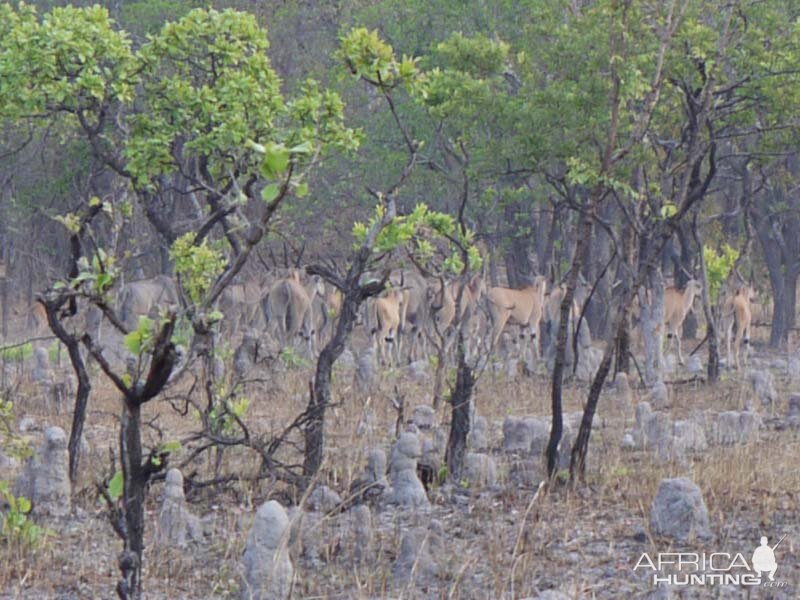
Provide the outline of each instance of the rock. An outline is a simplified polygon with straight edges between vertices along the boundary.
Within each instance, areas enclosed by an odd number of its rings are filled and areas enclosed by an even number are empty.
[[[654,409],[661,410],[669,407],[669,396],[667,387],[663,381],[659,381],[651,387],[647,399]]]
[[[418,405],[413,410],[411,418],[411,422],[421,430],[429,430],[433,428],[435,424],[436,416],[434,409],[430,406],[424,405]]]
[[[404,508],[423,508],[429,506],[429,501],[422,483],[419,479],[417,473],[417,460],[421,454],[421,445],[417,435],[410,432],[403,432],[393,448],[390,464],[390,479],[392,487],[392,491],[389,498],[389,502]]]
[[[764,405],[768,405],[772,406],[777,400],[777,394],[775,388],[774,377],[770,371],[762,370],[752,370],[747,372],[747,378],[751,385],[756,398]]]
[[[291,544],[299,543],[300,555],[312,565],[317,566],[321,564],[323,555],[325,551],[326,538],[330,528],[326,526],[327,522],[319,512],[307,512],[300,510],[291,512],[292,521]]]
[[[788,370],[788,363],[786,359],[779,357],[774,357],[770,362],[770,368],[780,372],[784,372]]]
[[[468,452],[464,458],[463,473],[463,478],[467,480],[472,487],[490,487],[496,485],[497,481],[497,471],[494,459],[487,454]]]
[[[31,371],[31,377],[33,382],[44,385],[49,385],[53,383],[53,375],[49,360],[49,354],[47,349],[43,347],[37,347],[34,352],[34,365]]]
[[[686,462],[688,453],[701,452],[705,451],[708,446],[705,431],[696,421],[677,421],[670,424],[668,417],[658,429],[658,440],[655,446],[656,453],[659,459],[666,461],[677,461],[681,463]]]
[[[651,533],[656,536],[669,538],[681,542],[688,542],[695,538],[707,540],[712,538],[709,522],[708,512],[699,487],[688,478],[662,479],[651,507],[649,524]]]
[[[35,420],[31,417],[26,416],[20,419],[18,427],[20,433],[25,433],[39,429]]]
[[[636,447],[640,449],[657,449],[665,444],[668,437],[671,435],[673,426],[669,415],[663,412],[653,412],[649,402],[640,402],[636,408],[636,421],[634,426],[633,435]]]
[[[16,459],[5,454],[0,447],[0,480],[8,480],[13,478],[19,467],[19,463]]]
[[[351,371],[356,368],[356,361],[354,355],[350,349],[346,348],[342,353],[336,362],[336,366],[341,369]]]
[[[385,495],[391,496],[390,486],[386,476],[387,468],[386,456],[382,449],[378,448],[374,448],[368,453],[367,460],[367,464],[361,476],[352,482],[350,489],[350,496],[354,498],[356,502],[373,501],[378,499]]]
[[[546,478],[545,466],[542,460],[538,457],[535,459],[526,457],[524,458],[514,458],[511,463],[509,471],[509,478],[512,484],[517,486],[534,487],[538,486],[541,481]]]
[[[244,335],[242,341],[234,353],[234,372],[237,376],[241,377],[246,374],[249,368],[255,365],[261,353],[260,349],[259,339],[254,331],[247,331]]]
[[[418,360],[410,363],[407,367],[408,376],[417,381],[424,381],[428,379],[428,362],[425,360]]]
[[[474,451],[483,451],[489,448],[488,437],[488,423],[486,418],[481,416],[476,416],[473,420],[471,428],[467,438],[467,444],[470,449]]]
[[[364,504],[355,506],[346,513],[348,525],[348,533],[353,549],[353,556],[356,562],[362,562],[367,560],[372,554],[372,548],[374,535],[372,525],[372,515],[370,509]]]
[[[590,346],[580,350],[578,356],[578,363],[575,372],[575,376],[579,381],[590,382],[592,381],[598,369],[603,357],[603,351],[598,348]]]
[[[506,377],[509,379],[514,379],[519,372],[519,359],[511,357],[506,360],[504,364]]]
[[[800,416],[800,394],[790,394],[787,403],[787,411],[786,416],[791,417]]]
[[[758,432],[763,423],[761,417],[756,413],[749,411],[726,411],[719,414],[712,426],[712,439],[715,443],[723,445],[745,444],[753,442],[758,439]]]
[[[431,437],[422,439],[422,453],[417,464],[417,471],[419,476],[423,482],[423,485],[428,485],[435,477],[440,470],[444,453],[444,448],[440,447],[437,437]]]
[[[800,380],[800,357],[792,356],[787,363],[787,370],[789,377],[793,380]]]
[[[763,420],[759,414],[751,411],[742,411],[740,414],[740,434],[741,443],[745,444],[758,441],[759,431],[763,426]]]
[[[591,347],[592,341],[591,334],[587,319],[581,319],[580,327],[578,331],[578,346],[580,350],[584,350]]]
[[[623,447],[654,451],[659,459],[683,461],[689,452],[703,452],[708,448],[708,442],[705,430],[701,424],[694,420],[679,421],[673,422],[667,413],[659,411],[653,412],[648,402],[640,402],[636,409],[636,421],[631,437],[633,443]]]
[[[701,374],[705,372],[705,368],[700,357],[697,355],[693,355],[688,358],[687,365],[687,369],[690,373],[695,374]]]
[[[36,455],[27,459],[22,473],[16,481],[15,495],[25,497],[31,500],[34,513],[60,517],[68,515],[71,510],[71,491],[68,468],[67,436],[60,427],[48,427],[44,433],[44,439]]]
[[[247,540],[246,547],[242,560],[243,573],[242,598],[248,600],[264,600],[283,599],[289,597],[294,570],[287,548],[289,529],[289,519],[283,507],[276,501],[265,502],[259,509]]]
[[[308,498],[306,503],[309,510],[314,511],[318,511],[322,513],[328,513],[338,508],[342,504],[342,500],[339,494],[327,486],[323,485],[318,485],[311,493]]]
[[[543,458],[549,441],[551,424],[543,419],[534,417],[517,418],[508,416],[503,423],[503,449],[508,452],[527,454],[539,458]],[[569,468],[569,452],[563,449],[570,448],[574,440],[573,428],[570,423],[582,419],[582,412],[565,414],[564,419],[562,436],[559,446],[559,468]]]
[[[687,452],[703,452],[707,450],[708,446],[705,430],[696,422],[689,420],[682,420],[673,422],[673,442],[681,454]]]
[[[374,448],[369,452],[367,462],[367,467],[366,471],[370,477],[370,481],[375,482],[387,482],[386,476],[387,470],[387,461],[386,456],[382,449],[378,448]]]
[[[186,546],[189,541],[198,541],[202,539],[202,527],[199,518],[190,512],[186,503],[183,487],[183,476],[178,469],[173,468],[167,472],[162,504],[158,517],[158,523],[155,536],[156,543],[158,544],[182,548]]]
[[[370,347],[359,355],[356,365],[356,382],[359,389],[365,391],[372,389],[376,379],[376,356],[374,347]]]
[[[626,408],[631,406],[633,402],[633,395],[630,387],[628,378],[626,373],[620,371],[616,375],[611,388],[616,392],[617,404]]]
[[[396,583],[403,585],[414,583],[421,585],[430,585],[438,577],[440,569],[435,557],[441,555],[444,548],[441,524],[433,520],[428,527],[415,527],[404,532],[401,537],[399,551],[393,569],[393,577]]]
[[[547,438],[549,429],[547,424],[543,421],[539,419],[530,417],[526,418],[519,418],[508,416],[503,423],[503,450],[507,452],[517,452],[530,453],[532,445],[535,439],[539,439],[543,436]]]
[[[633,435],[629,433],[623,435],[621,443],[621,448],[627,450],[631,450],[636,448],[636,443],[635,443]]]

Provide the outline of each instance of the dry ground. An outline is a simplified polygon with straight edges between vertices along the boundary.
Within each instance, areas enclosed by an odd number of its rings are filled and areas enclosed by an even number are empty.
[[[374,555],[366,564],[353,569],[351,547],[337,547],[317,565],[298,560],[293,598],[534,598],[543,590],[555,588],[574,598],[646,597],[654,591],[644,577],[631,571],[640,554],[671,550],[741,552],[749,559],[761,535],[786,538],[777,554],[780,567],[776,577],[787,585],[776,592],[762,589],[747,592],[728,587],[706,591],[695,588],[686,597],[800,598],[800,512],[800,434],[795,430],[777,430],[767,411],[762,410],[766,425],[755,445],[713,448],[684,465],[660,463],[649,454],[619,450],[622,434],[633,422],[634,406],[644,393],[634,390],[634,404],[622,406],[610,393],[603,396],[592,442],[587,483],[580,487],[556,486],[532,502],[535,489],[512,484],[508,475],[509,459],[500,452],[503,419],[509,415],[549,415],[549,384],[545,376],[507,378],[486,373],[478,382],[475,410],[489,420],[491,445],[499,468],[500,484],[494,489],[472,490],[451,486],[432,491],[432,515],[381,513]],[[0,546],[0,598],[112,598],[116,577],[116,555],[120,548],[93,489],[96,480],[109,471],[109,447],[114,441],[118,400],[107,386],[99,386],[91,401],[87,438],[91,448],[75,491],[76,518],[49,524],[53,533],[38,552],[16,557]],[[271,497],[287,502],[288,492],[282,484],[266,481],[237,485],[218,493],[206,490],[191,497],[191,509],[204,518],[208,532],[205,542],[181,552],[148,546],[145,558],[146,598],[238,598],[237,567],[255,508]],[[431,381],[413,381],[397,372],[388,372],[370,397],[355,390],[351,374],[339,371],[334,384],[340,404],[330,415],[324,476],[326,483],[344,495],[363,467],[367,451],[374,446],[390,447],[397,415],[390,403],[396,384],[406,398],[408,415],[415,404],[430,402]],[[675,546],[651,538],[647,529],[649,507],[660,479],[688,475],[701,486],[717,539],[706,544]],[[391,569],[402,527],[412,523],[426,524],[431,517],[440,520],[446,533],[440,577],[433,585],[399,588],[392,584]],[[305,407],[309,370],[299,369],[273,374],[267,382],[253,386],[247,421],[258,434],[278,431]],[[670,386],[674,418],[684,417],[699,407],[719,411],[741,408],[751,393],[742,375],[728,372],[714,389],[698,383]],[[144,414],[173,440],[198,427],[196,416],[179,417],[164,400],[150,403]],[[39,424],[56,424],[68,430],[69,416],[49,414],[50,408],[28,387],[18,409]],[[228,451],[223,466],[226,471],[246,475],[258,464],[251,452]],[[566,411],[580,410],[586,386],[570,384],[566,391]],[[151,538],[162,484],[154,484],[149,496],[147,540]],[[775,412],[782,415],[792,382],[777,376],[781,400]],[[439,410],[439,421],[447,426],[449,408]]]

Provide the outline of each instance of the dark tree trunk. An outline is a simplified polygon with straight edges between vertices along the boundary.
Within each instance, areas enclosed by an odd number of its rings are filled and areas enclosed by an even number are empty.
[[[144,546],[144,505],[147,479],[142,467],[141,420],[141,408],[137,403],[126,400],[121,419],[120,438],[121,460],[124,484],[122,501],[127,535],[123,552],[119,558],[119,566],[123,576],[117,587],[117,593],[122,600],[135,600],[141,597],[142,589],[141,571]]]
[[[355,325],[359,308],[363,300],[357,289],[350,291],[345,295],[333,338],[324,347],[318,358],[313,387],[311,391],[307,412],[308,421],[305,430],[305,453],[303,467],[303,475],[310,480],[318,472],[323,460],[324,448],[324,434],[325,412],[331,400],[330,388],[333,365],[342,353]]]
[[[558,227],[560,211],[558,203],[552,203],[550,212],[540,211],[539,224],[536,242],[536,250],[539,269],[539,274],[547,276],[550,274],[553,263],[553,254],[555,242],[558,231]]]
[[[8,285],[5,273],[0,273],[0,304],[2,312],[0,318],[2,321],[2,337],[5,341],[8,337]],[[0,269],[5,269],[5,264],[0,256]]]
[[[757,220],[756,233],[762,248],[769,275],[772,292],[773,313],[769,344],[773,348],[785,347],[788,341],[789,333],[795,324],[796,292],[797,279],[800,274],[800,248],[795,254],[793,245],[800,245],[800,233],[800,218],[786,218],[783,227],[788,235],[781,233],[782,240],[778,238],[778,232],[775,231],[776,225],[769,216],[764,216]]]
[[[707,266],[702,252],[700,252],[699,260],[701,281],[702,285],[701,299],[706,320],[706,338],[708,346],[708,364],[707,369],[708,379],[708,383],[716,383],[719,379],[719,359],[717,326],[717,315],[711,303],[707,270]],[[702,249],[703,246],[697,226],[697,213],[695,213],[694,219],[692,225],[692,233],[698,247]]]
[[[326,408],[330,404],[331,396],[330,388],[333,365],[342,353],[356,323],[360,306],[366,299],[379,293],[383,290],[388,278],[388,272],[380,282],[373,282],[362,286],[358,283],[367,266],[372,250],[371,245],[362,247],[356,255],[344,281],[339,280],[337,286],[344,295],[334,335],[321,352],[317,362],[314,381],[305,415],[306,421],[304,436],[305,447],[304,451],[303,474],[307,481],[311,480],[320,469],[324,455],[324,429]],[[308,274],[319,275],[336,284],[337,277],[325,268],[316,265],[307,268]],[[386,213],[393,214],[393,209]]]
[[[458,363],[455,388],[452,393],[450,400],[452,411],[451,425],[446,452],[446,460],[450,476],[456,481],[461,481],[464,460],[467,450],[467,438],[470,428],[470,423],[473,388],[475,383],[472,368],[467,364],[464,345],[463,336],[459,330],[458,351]]]
[[[689,222],[682,222],[676,230],[676,234],[680,245],[680,254],[672,254],[675,283],[681,290],[685,287],[690,278],[696,277],[694,271],[693,264],[695,257],[690,240],[689,226]],[[690,311],[684,320],[681,334],[683,338],[695,339],[697,335],[698,322],[694,311]]]
[[[80,443],[83,431],[91,385],[85,362],[81,353],[78,339],[68,333],[59,318],[57,313],[63,304],[63,299],[52,302],[48,300],[42,303],[45,308],[49,326],[59,340],[66,347],[71,364],[78,381],[69,440],[68,445],[70,481],[74,483],[77,479],[80,457]]]
[[[529,259],[531,244],[531,236],[526,232],[520,232],[520,228],[525,224],[519,223],[520,215],[523,209],[518,202],[511,202],[506,205],[504,213],[505,217],[505,222],[510,228],[510,243],[505,256],[508,284],[512,288],[520,288],[531,282],[533,273],[532,266]]]
[[[585,265],[586,279],[591,287],[597,281],[596,287],[591,301],[586,308],[585,318],[593,337],[600,339],[608,339],[611,325],[610,302],[610,293],[608,277],[603,272],[609,262],[611,255],[611,240],[605,231],[598,229],[592,241],[591,260]],[[602,216],[607,223],[614,219],[610,210],[605,210]],[[579,303],[583,300],[579,298]]]
[[[629,297],[628,293],[633,283],[633,277],[635,265],[635,231],[632,224],[628,223],[623,230],[622,246],[621,251],[622,256],[619,265],[612,302],[615,307],[627,301]],[[631,331],[632,327],[631,306],[628,306],[628,310],[623,313],[619,334],[615,339],[616,348],[615,349],[616,355],[615,374],[619,372],[630,374],[631,342]],[[638,173],[634,181],[634,186],[641,179]]]
[[[603,193],[603,189],[593,190],[593,195],[581,217],[577,234],[577,239],[574,256],[567,280],[566,289],[560,308],[560,320],[557,338],[555,359],[553,368],[551,398],[552,422],[550,436],[546,451],[547,471],[550,478],[555,476],[559,462],[558,448],[563,432],[563,420],[562,397],[563,377],[566,364],[566,355],[569,319],[569,315],[575,293],[579,275],[586,260],[591,241],[593,212],[597,202]]]

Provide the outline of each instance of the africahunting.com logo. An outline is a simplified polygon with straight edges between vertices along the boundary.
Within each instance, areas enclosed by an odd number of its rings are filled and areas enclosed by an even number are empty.
[[[768,537],[762,536],[758,547],[753,552],[750,561],[741,553],[730,554],[726,552],[698,553],[659,553],[653,558],[647,553],[643,553],[634,567],[634,572],[642,570],[652,571],[651,583],[656,586],[664,584],[676,586],[730,585],[776,587],[785,587],[787,583],[774,579],[778,568],[775,551],[786,536],[781,537],[775,545],[770,547]]]

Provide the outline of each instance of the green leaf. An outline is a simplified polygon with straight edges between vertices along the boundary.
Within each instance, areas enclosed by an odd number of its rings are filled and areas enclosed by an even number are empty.
[[[245,144],[246,147],[258,153],[263,154],[266,152],[266,148],[261,144],[257,143],[252,140],[248,140]]]
[[[262,163],[262,171],[264,175],[271,178],[276,178],[288,168],[290,153],[283,145],[275,143],[271,143],[266,149]]]
[[[140,354],[141,350],[141,345],[142,339],[140,333],[137,331],[133,331],[124,336],[124,343],[126,347],[132,354],[136,355]]]
[[[177,440],[164,443],[160,448],[162,452],[173,453],[179,451],[182,447],[181,443]]]
[[[114,500],[118,499],[122,496],[124,484],[123,474],[122,471],[117,471],[109,482],[108,487],[108,493],[110,497]]]
[[[298,198],[302,198],[307,196],[309,189],[307,181],[302,183],[298,184],[296,188],[295,193]]]
[[[17,497],[17,506],[16,508],[18,512],[27,514],[31,509],[31,504],[30,500],[24,497]]]
[[[262,189],[261,194],[263,200],[268,203],[273,201],[277,197],[280,192],[281,187],[278,183],[273,183],[268,185]]]
[[[313,146],[310,141],[306,141],[293,147],[289,149],[289,153],[296,154],[310,154],[313,150]]]

